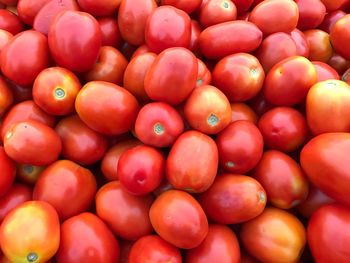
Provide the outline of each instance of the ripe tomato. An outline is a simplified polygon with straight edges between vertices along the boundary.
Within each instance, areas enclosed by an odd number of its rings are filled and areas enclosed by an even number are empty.
[[[101,30],[102,36],[102,46],[110,46],[118,48],[121,46],[123,40],[119,29],[117,20],[113,17],[109,17],[104,17],[97,19],[98,22]]]
[[[308,43],[304,34],[304,33],[296,28],[297,29],[292,30],[290,34],[295,43],[298,57],[299,56],[303,56],[307,58],[308,58],[309,54],[309,48]]]
[[[201,5],[202,4],[202,0],[162,0],[158,1],[162,5],[171,5],[175,7],[184,11],[189,14],[193,12],[198,9]]]
[[[0,191],[0,197],[7,193],[11,188],[15,179],[16,171],[16,167],[13,161],[9,158],[4,149],[1,145],[0,147],[0,164],[1,170]]]
[[[313,29],[305,31],[304,30],[304,34],[308,43],[309,47],[309,59],[312,60],[324,62],[326,63],[331,57],[333,53],[333,49],[330,40],[329,34],[321,30],[317,29]]]
[[[322,81],[334,79],[339,80],[340,78],[340,77],[336,70],[331,66],[323,62],[315,61],[312,62],[317,72],[317,83]]]
[[[221,175],[218,175],[210,188],[205,192],[199,195],[199,201],[209,219],[213,220],[215,222],[223,224],[236,224],[250,220],[262,213],[266,205],[267,200],[265,190],[258,181],[253,178],[247,176],[235,174],[225,174]]]
[[[327,63],[329,65],[334,69],[341,75],[344,74],[347,69],[350,68],[350,61],[346,59],[338,54],[333,52],[333,54],[332,56]]]
[[[60,246],[56,256],[57,263],[70,263],[93,262],[118,263],[119,259],[120,251],[118,242],[116,238],[103,221],[94,214],[85,212],[70,218],[63,223],[61,227],[61,235]]]
[[[93,15],[94,16],[107,16],[112,15],[116,13],[122,1],[120,0],[101,0],[97,1],[91,0],[77,0],[77,1],[79,5],[84,11],[89,13]]]
[[[331,31],[336,22],[341,18],[347,14],[343,11],[341,10],[337,10],[326,14],[323,21],[319,27],[319,29],[320,29],[328,33],[328,35]]]
[[[98,57],[102,41],[102,35],[99,24],[94,17],[87,13],[76,11],[65,11],[58,14],[51,23],[48,34],[48,41],[52,57],[58,65],[73,71],[84,72],[92,68]]]
[[[57,213],[51,205],[42,201],[26,201],[8,213],[4,219],[0,227],[0,243],[2,251],[11,262],[29,262],[44,263],[54,256],[59,247],[60,239],[60,225]]]
[[[212,0],[210,1],[209,1],[204,5],[200,8],[199,19],[200,24],[204,28],[217,24],[230,21],[236,20],[237,14],[237,10],[235,5],[232,1],[224,0]]]
[[[325,6],[328,12],[336,10],[340,8],[346,3],[349,1],[346,0],[321,0],[322,2]]]
[[[324,18],[326,13],[326,9],[324,5],[321,0],[295,0],[295,3],[296,1],[299,12],[298,29],[303,30],[311,29],[315,28],[321,24]]]
[[[19,0],[17,6],[18,17],[19,17],[21,21],[29,25],[33,25],[34,21],[34,19],[40,10],[46,3],[50,1],[51,0],[38,0],[34,1],[30,0]]]
[[[96,195],[96,213],[101,219],[105,221],[112,231],[118,236],[124,239],[131,240],[137,240],[143,236],[151,234],[153,230],[149,216],[149,212],[153,199],[152,195],[145,195],[141,197],[132,195],[123,189],[119,181],[113,181],[106,184],[99,189]]]
[[[9,86],[4,79],[4,78],[0,76],[0,118],[3,116],[6,111],[10,108],[13,103],[13,93]]]
[[[136,98],[129,92],[125,89],[112,83],[101,81],[90,81],[80,91],[77,96],[75,103],[76,110],[81,120],[91,128],[103,134],[116,135],[121,134],[130,130],[137,116],[138,109],[139,107]]]
[[[148,53],[152,53],[154,54],[146,44],[142,44],[144,45],[141,45],[135,49],[134,50],[130,59],[132,59],[137,56],[140,55],[144,54],[150,52]]]
[[[207,190],[213,182],[216,176],[218,165],[218,151],[214,140],[210,137],[198,131],[187,131],[179,136],[171,148],[166,163],[166,176],[169,181],[175,188],[184,190],[190,192],[198,193]]]
[[[209,85],[211,82],[212,77],[211,75],[211,71],[210,71],[202,60],[198,59],[198,73],[196,85],[197,88],[204,85]]]
[[[245,120],[250,121],[255,124],[257,124],[258,118],[257,114],[255,113],[251,107],[244,103],[231,103],[231,122],[233,122],[241,120]]]
[[[128,259],[128,263],[133,263],[156,262],[165,262],[178,263],[182,263],[182,258],[179,249],[164,240],[160,237],[156,235],[147,235],[139,239],[132,245]]]
[[[195,20],[191,20],[191,36],[190,45],[188,49],[195,53],[196,55],[200,54],[199,41],[199,37],[202,30],[200,24]]]
[[[243,121],[237,121],[232,123],[219,133],[216,139],[216,143],[218,148],[221,166],[225,171],[243,174],[249,171],[255,167],[259,161],[263,153],[263,149],[264,145],[263,138],[258,128],[251,122],[242,120]]]
[[[0,28],[9,32],[14,35],[15,35],[22,31],[23,30],[23,26],[18,16],[10,11],[6,9],[0,9]]]
[[[335,51],[346,59],[350,60],[350,50],[348,49],[344,43],[348,43],[350,40],[350,15],[345,15],[345,16],[338,20],[333,27],[330,33],[330,37],[331,43]]]
[[[254,1],[255,0],[231,0],[235,5],[239,14],[243,14],[245,12],[249,10],[252,5]]]
[[[196,247],[204,240],[208,232],[208,222],[205,214],[202,208],[195,198],[185,192],[178,190],[170,190],[163,193],[155,200],[150,209],[149,215],[152,225],[159,236],[178,248],[189,249]]]
[[[30,185],[34,185],[38,179],[43,170],[47,167],[43,166],[38,166],[23,164],[17,164],[17,172],[16,177],[21,181],[25,183]]]
[[[0,52],[13,37],[13,36],[14,35],[9,32],[5,30],[1,29],[0,30]]]

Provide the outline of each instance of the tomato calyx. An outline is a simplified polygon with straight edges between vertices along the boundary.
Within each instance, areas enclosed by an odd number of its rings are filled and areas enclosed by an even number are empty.
[[[154,133],[158,135],[162,135],[165,131],[165,129],[163,125],[161,123],[157,122],[158,123],[155,123],[153,127]]]
[[[214,127],[219,123],[219,118],[214,114],[210,114],[210,115],[207,120],[207,121],[209,125],[209,126]]]
[[[58,99],[62,99],[66,96],[66,92],[64,91],[65,90],[59,87],[57,87],[54,91],[54,96]]]
[[[30,252],[27,256],[27,261],[30,262],[36,262],[38,259],[39,258],[37,253],[33,252]]]

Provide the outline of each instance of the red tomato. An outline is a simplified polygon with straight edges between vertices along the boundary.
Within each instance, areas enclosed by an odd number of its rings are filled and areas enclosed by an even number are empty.
[[[254,7],[249,16],[249,21],[253,22],[266,36],[273,33],[282,32],[289,33],[296,28],[298,21],[299,16],[298,11],[298,6],[293,1],[285,0],[266,0]]]
[[[231,0],[235,5],[239,14],[243,14],[245,12],[249,10],[252,5],[254,1],[255,0]]]
[[[164,240],[156,235],[149,235],[143,237],[139,239],[132,245],[128,259],[128,263],[134,263],[155,262],[165,262],[178,263],[182,263],[182,258],[179,249]]]
[[[148,96],[153,100],[162,101],[174,105],[180,104],[182,102],[187,98],[196,85],[198,70],[198,62],[196,57],[189,50],[179,47],[164,50],[161,54],[158,55],[158,56],[150,67],[145,77],[144,84],[144,88]]]
[[[199,41],[199,37],[202,30],[199,24],[196,20],[191,20],[191,36],[190,45],[188,49],[192,51],[196,54],[200,54]]]
[[[259,120],[258,125],[259,129],[262,134],[266,146],[270,149],[274,149],[279,150],[285,152],[292,152],[296,150],[304,143],[307,138],[308,134],[308,128],[305,117],[301,113],[295,109],[290,107],[276,107],[263,114]]]
[[[1,51],[1,69],[4,75],[11,80],[20,85],[28,85],[32,84],[39,73],[49,65],[49,51],[46,37],[42,34],[33,30],[27,30],[16,35]],[[31,53],[27,51],[31,49]]]
[[[134,123],[137,116],[138,108],[138,103],[135,97],[125,89],[112,83],[101,81],[93,81],[87,83],[80,91],[77,96],[75,104],[76,110],[81,120],[87,124],[91,128],[103,134],[116,135],[129,131]]]
[[[292,30],[290,34],[295,43],[298,57],[299,56],[303,56],[307,58],[308,58],[309,54],[309,48],[308,43],[304,34],[304,33],[296,28],[297,29]]]
[[[56,256],[57,263],[70,263],[93,262],[118,263],[120,252],[118,241],[102,220],[92,213],[83,213],[70,218],[63,223],[61,227],[61,235],[60,246]]]
[[[112,231],[119,237],[129,240],[137,240],[143,236],[151,234],[153,230],[149,216],[149,212],[153,199],[152,195],[145,195],[141,197],[132,195],[123,189],[119,181],[113,181],[106,184],[99,189],[96,195],[96,213],[101,219],[105,221]]]
[[[4,113],[10,108],[13,103],[13,93],[9,86],[6,82],[3,77],[0,76],[0,118],[3,117]]]
[[[257,114],[255,113],[251,107],[244,103],[231,103],[231,122],[233,122],[241,120],[251,121],[252,123],[257,124],[258,118]]]
[[[33,262],[42,263],[46,262],[55,255],[59,247],[60,239],[60,227],[58,215],[54,208],[48,203],[41,201],[27,201],[18,206],[8,213],[1,224],[0,231],[0,243],[2,251],[11,262]]]
[[[93,0],[77,0],[77,1],[79,5],[84,11],[89,13],[95,16],[105,16],[112,15],[116,13],[121,3],[121,0],[101,0],[97,1]]]
[[[76,11],[64,11],[57,15],[50,25],[48,36],[49,45],[52,57],[58,65],[73,71],[84,72],[92,68],[98,57],[102,41],[102,36],[99,24],[94,17],[87,13]]]
[[[299,12],[298,29],[303,30],[311,29],[315,28],[321,24],[324,18],[326,13],[326,9],[324,5],[321,0],[294,0],[297,4]]]
[[[123,40],[119,29],[117,20],[113,17],[112,16],[110,17],[104,17],[100,18],[97,20],[99,24],[101,30],[102,36],[102,46],[112,46],[117,48],[121,46]]]
[[[211,72],[207,67],[203,61],[199,59],[198,60],[198,73],[196,85],[197,88],[204,85],[209,85],[211,82],[212,77]]]
[[[38,179],[40,175],[45,168],[45,166],[38,166],[23,164],[17,164],[17,172],[16,177],[21,181],[25,183],[30,185],[34,185]]]
[[[143,44],[136,48],[132,54],[131,58],[129,59],[132,59],[137,56],[140,55],[147,53],[152,53],[154,54],[146,44]]]
[[[14,35],[9,32],[5,30],[1,29],[0,30],[0,52],[13,37],[13,36]]]
[[[242,52],[252,52],[260,46],[263,37],[262,33],[257,26],[250,22],[244,21],[232,21],[214,25],[207,28],[201,32],[199,39],[200,48],[204,56],[210,59],[219,59],[232,54]],[[226,43],[230,43],[229,45]]]
[[[265,190],[258,181],[253,178],[247,176],[235,174],[224,174],[217,176],[212,186],[205,192],[199,196],[199,201],[208,217],[215,222],[223,224],[236,224],[250,220],[263,212],[267,201]]]
[[[35,80],[33,87],[33,98],[36,104],[42,109],[46,112],[53,115],[66,115],[74,111],[74,105],[76,97],[81,87],[80,83],[77,77],[73,73],[68,70],[64,68],[58,67],[52,67],[46,69],[39,73]]]
[[[252,55],[245,53],[238,53],[236,54],[230,55],[220,60],[216,65],[212,72],[213,84],[223,92],[231,102],[240,102],[248,100],[256,96],[263,86],[265,75],[264,71],[258,59]]]
[[[312,63],[314,66],[316,70],[317,74],[317,83],[323,81],[333,79],[339,80],[340,78],[339,74],[337,72],[334,68],[327,64],[323,62],[316,61],[312,61]]]
[[[1,170],[0,191],[0,197],[7,193],[12,187],[13,183],[15,179],[16,171],[16,167],[13,161],[9,158],[4,149],[1,145],[0,148],[0,164]]]
[[[338,54],[342,56],[346,59],[350,60],[350,51],[345,43],[348,43],[350,40],[350,15],[345,15],[345,16],[338,20],[333,27],[330,33],[330,37],[331,43],[333,47]]]
[[[177,190],[170,190],[163,193],[155,200],[150,209],[149,215],[152,225],[159,236],[178,248],[189,249],[196,247],[204,240],[208,232],[208,222],[205,214],[202,208],[195,198],[185,192]]]
[[[204,28],[217,24],[234,20],[236,20],[237,14],[237,10],[235,5],[232,1],[224,0],[211,0],[201,7],[200,10],[199,21],[202,27]]]
[[[229,172],[243,174],[249,171],[255,167],[259,161],[263,153],[263,147],[264,145],[263,138],[258,128],[250,121],[237,121],[232,123],[228,126],[217,136],[216,141],[218,148],[220,160],[220,164],[223,169]]]
[[[0,9],[0,29],[6,30],[7,31],[14,35],[15,35],[23,30],[23,26],[20,20],[17,15],[8,10],[4,9]]]
[[[191,13],[198,9],[201,5],[202,4],[202,0],[161,0],[157,2],[160,2],[162,6],[163,5],[171,5],[186,12],[187,13]]]
[[[213,182],[216,176],[218,165],[218,151],[214,140],[210,137],[198,131],[187,131],[179,136],[170,150],[166,163],[166,176],[170,183],[176,188],[191,192],[198,193],[207,190]]]
[[[329,34],[321,30],[317,29],[314,29],[310,30],[304,31],[304,34],[308,43],[309,49],[309,59],[312,60],[324,62],[326,63],[331,57],[333,53],[333,49],[330,40]]]
[[[333,54],[332,56],[327,63],[329,65],[338,72],[339,76],[340,75],[344,74],[345,71],[350,68],[350,61],[344,58],[338,54],[333,52]]]
[[[322,2],[325,6],[328,12],[331,11],[337,10],[338,9],[348,2],[348,0],[321,0]]]
[[[38,0],[34,1],[30,0],[19,0],[17,5],[17,9],[18,15],[22,22],[23,22],[29,25],[33,25],[35,17],[44,5],[50,1],[51,0]]]
[[[331,31],[333,27],[338,20],[346,15],[347,14],[343,11],[341,10],[337,10],[330,13],[327,13],[322,23],[318,28],[328,33],[328,35]]]

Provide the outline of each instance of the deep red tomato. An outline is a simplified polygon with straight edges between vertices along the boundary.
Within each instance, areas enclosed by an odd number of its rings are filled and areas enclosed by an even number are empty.
[[[250,106],[244,103],[231,103],[231,122],[233,122],[241,120],[245,120],[250,121],[255,124],[257,124],[258,118],[257,114],[256,114]]]
[[[14,98],[13,97],[13,93],[11,89],[4,79],[4,78],[0,76],[0,118],[3,117],[4,113],[12,106]]]
[[[17,5],[17,9],[18,15],[22,22],[23,22],[29,25],[33,25],[34,21],[34,19],[43,6],[51,0],[38,0],[34,1],[30,0],[19,0]]]
[[[309,48],[308,43],[304,34],[304,33],[296,28],[297,29],[292,30],[290,34],[295,43],[297,51],[297,55],[306,57],[307,59],[309,55]]]
[[[323,62],[317,61],[312,61],[312,63],[314,66],[317,72],[317,82],[333,79],[339,80],[340,78],[340,77],[336,70],[331,66]]]
[[[237,10],[235,5],[232,1],[224,0],[212,0],[210,1],[209,1],[204,5],[200,8],[199,19],[200,24],[204,28],[217,24],[230,21],[236,20],[237,14]]]
[[[16,171],[16,167],[13,161],[9,158],[4,149],[1,145],[0,147],[0,164],[1,170],[0,191],[0,197],[7,193],[11,188],[15,179]]]
[[[149,47],[145,44],[144,44],[142,45],[141,45],[134,50],[130,59],[130,60],[139,55],[145,54],[146,53],[150,53],[148,52],[152,53]]]
[[[330,40],[329,34],[319,29],[312,29],[310,30],[304,31],[304,34],[308,43],[309,49],[309,57],[307,57],[311,60],[319,61],[327,63],[328,61],[331,57],[333,53],[333,49]]]
[[[196,247],[204,240],[208,232],[208,222],[205,213],[200,205],[193,196],[185,192],[177,190],[170,190],[161,194],[153,203],[150,209],[149,215],[152,225],[159,236],[178,248],[189,249]]]
[[[34,185],[38,179],[43,170],[47,167],[43,166],[38,166],[23,164],[17,164],[17,170],[16,177],[21,181],[29,185]]]
[[[322,23],[318,28],[328,33],[328,35],[331,31],[336,22],[341,18],[347,14],[343,11],[341,10],[337,10],[326,14]]]
[[[160,237],[156,235],[148,235],[139,239],[132,245],[128,259],[128,263],[133,263],[156,262],[165,262],[178,263],[182,263],[182,257],[179,249],[164,240]]]
[[[199,195],[199,201],[209,219],[213,220],[215,222],[223,224],[236,224],[250,220],[262,213],[266,205],[267,201],[266,193],[264,189],[258,181],[248,176],[235,174],[224,174],[217,176],[212,186],[205,192]]]
[[[120,0],[101,0],[97,1],[93,0],[77,0],[77,1],[79,5],[84,11],[89,13],[93,15],[94,16],[107,16],[112,15],[116,13],[122,1]]]
[[[231,0],[235,5],[239,14],[243,14],[245,12],[249,10],[252,5],[254,1],[255,0]]]
[[[15,35],[23,30],[23,26],[18,16],[10,11],[5,9],[0,9],[0,28],[9,32]]]
[[[4,47],[1,52],[1,69],[4,75],[11,80],[20,85],[29,85],[33,83],[37,75],[44,69],[48,67],[49,63],[49,52],[47,38],[42,34],[33,30],[28,30],[20,33],[13,37],[9,43],[9,44]],[[27,51],[31,49],[31,53]]]
[[[340,8],[349,1],[347,0],[321,0],[322,2],[325,6],[328,12],[336,10]]]
[[[149,69],[145,77],[144,84],[144,88],[150,99],[168,103],[174,105],[180,104],[182,102],[187,98],[196,85],[198,70],[198,62],[193,53],[186,49],[181,47],[165,49],[161,54],[159,54]]]
[[[216,143],[218,147],[221,168],[229,172],[243,174],[249,171],[255,167],[259,161],[263,153],[263,149],[264,145],[263,138],[258,128],[251,122],[242,120],[243,121],[237,121],[232,123],[219,133],[216,139]]]
[[[56,256],[57,263],[70,263],[93,262],[118,263],[119,259],[120,251],[118,242],[116,238],[103,221],[95,215],[91,213],[83,213],[70,218],[63,223],[61,227],[61,235],[60,246]]]
[[[5,30],[1,29],[0,30],[0,52],[13,37],[13,36],[14,35],[9,32]]]
[[[206,65],[202,60],[198,59],[198,73],[196,85],[197,88],[204,85],[208,85],[211,83],[212,77],[211,72]]]
[[[122,187],[119,181],[113,181],[106,184],[99,189],[96,195],[96,214],[105,221],[112,231],[119,237],[129,240],[137,240],[143,236],[151,234],[153,230],[149,216],[149,212],[153,199],[152,195],[136,196],[130,194],[125,190]]]
[[[346,42],[347,44],[350,40],[350,15],[345,15],[345,16],[338,20],[333,27],[330,33],[330,37],[331,43],[333,47],[338,54],[342,56],[346,59],[350,60],[350,51],[347,47]]]
[[[166,176],[169,181],[175,188],[184,190],[190,192],[198,193],[207,190],[213,182],[216,176],[218,165],[218,150],[214,140],[210,137],[198,131],[187,131],[179,136],[170,150],[166,163]]]
[[[158,1],[162,5],[171,5],[186,12],[187,13],[191,13],[195,11],[201,6],[202,2],[202,0],[162,0]]]
[[[119,29],[117,20],[112,16],[108,17],[104,17],[100,18],[97,20],[100,26],[101,31],[102,35],[102,46],[112,46],[118,48],[121,46],[123,40]]]
[[[339,76],[340,75],[344,74],[346,70],[350,68],[350,61],[346,59],[338,54],[333,52],[333,54],[332,56],[327,63],[329,65],[338,72]]]
[[[52,57],[58,65],[73,71],[84,72],[92,68],[98,57],[102,41],[102,34],[97,20],[88,13],[76,11],[65,11],[58,14],[51,23],[48,34],[48,41]]]
[[[315,28],[321,24],[324,18],[326,13],[326,9],[324,5],[321,0],[294,0],[297,4],[299,12],[298,29],[303,30],[311,29]]]

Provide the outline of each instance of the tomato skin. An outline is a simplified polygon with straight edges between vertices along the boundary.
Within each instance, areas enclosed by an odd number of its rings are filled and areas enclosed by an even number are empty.
[[[0,30],[0,52],[13,37],[13,36],[14,35],[9,32],[5,30],[1,29]]]
[[[251,122],[242,120],[234,122],[227,126],[223,131],[219,133],[216,139],[216,143],[218,148],[220,161],[220,166],[227,172],[243,174],[249,171],[255,167],[259,161],[263,153],[263,149],[264,145],[263,138],[258,128]],[[241,144],[243,140],[245,143]]]
[[[336,53],[333,53],[332,57],[331,57],[327,63],[330,66],[337,71],[339,75],[340,75],[344,74],[347,69],[350,68],[350,61],[348,60]]]
[[[310,50],[309,49],[308,43],[305,36],[303,32],[296,28],[297,29],[292,30],[290,34],[295,43],[298,57],[299,56],[302,56],[308,58]]]
[[[120,248],[117,240],[104,222],[94,214],[86,212],[67,219],[62,225],[61,228],[61,236],[60,247],[56,256],[57,263],[67,263],[90,262],[119,263]]]
[[[130,130],[136,118],[138,110],[138,103],[135,97],[125,89],[112,83],[101,81],[90,81],[80,91],[77,96],[75,103],[75,107],[78,114],[82,121],[94,130],[104,134],[113,135],[121,134]],[[92,108],[91,105],[95,105]],[[110,120],[107,123],[106,120]]]
[[[163,193],[155,200],[150,209],[149,215],[152,225],[157,233],[165,240],[178,248],[189,249],[196,247],[204,240],[208,232],[208,222],[205,214],[199,203],[188,193],[178,190],[170,190]]]
[[[345,16],[341,18],[336,22],[331,31],[330,34],[331,43],[335,51],[340,55],[349,60],[350,58],[350,51],[345,47],[347,46],[343,44],[348,42],[350,39],[350,29],[349,31],[350,25],[350,15],[345,15]]]
[[[312,60],[324,62],[326,63],[331,57],[333,53],[333,49],[330,40],[329,34],[321,30],[317,29],[312,29],[310,30],[304,31],[304,34],[308,43],[310,52],[309,55],[309,59]]]
[[[35,1],[27,0],[19,0],[17,6],[18,17],[22,20],[21,21],[29,25],[33,25],[35,17],[40,10],[46,3],[50,1],[51,0],[39,0]]]
[[[217,176],[211,187],[206,192],[199,194],[199,201],[208,218],[220,224],[234,224],[248,221],[262,213],[266,205],[267,200],[265,190],[258,181],[253,178],[244,175],[232,174],[223,174]]]
[[[331,31],[333,27],[338,20],[346,15],[347,14],[343,11],[341,10],[337,10],[326,14],[324,19],[319,28],[320,29],[330,34]]]
[[[112,15],[116,13],[121,3],[121,0],[102,0],[98,1],[90,0],[77,0],[78,3],[82,10],[91,14],[94,16],[107,16]]]
[[[21,181],[29,185],[34,185],[38,179],[40,175],[45,168],[45,166],[38,166],[22,164],[17,164],[17,170],[16,177]]]
[[[99,24],[102,36],[102,46],[112,46],[118,48],[121,46],[123,40],[119,29],[117,20],[113,17],[109,17],[104,17],[97,19],[97,20]]]
[[[13,97],[13,93],[9,86],[6,82],[3,77],[0,76],[0,118],[3,117],[4,113],[10,108],[13,103],[14,98]]]
[[[211,83],[212,77],[211,72],[202,60],[198,59],[198,73],[196,85],[197,88],[204,85],[208,85]]]
[[[255,0],[232,0],[232,1],[235,5],[237,9],[238,14],[242,14],[247,11],[249,10],[252,5],[254,1]]]
[[[334,11],[340,8],[349,1],[346,0],[321,0],[322,2],[325,6],[329,14],[330,11]]]
[[[198,131],[187,131],[179,136],[171,148],[166,163],[166,176],[168,180],[175,188],[190,192],[199,193],[208,189],[213,182],[216,176],[218,165],[218,150],[214,140],[210,137]],[[187,147],[191,144],[191,148]]]
[[[141,197],[132,195],[123,189],[119,181],[113,181],[106,184],[99,189],[96,195],[96,214],[109,226],[113,233],[122,238],[129,240],[137,240],[143,236],[151,234],[153,230],[149,217],[149,210],[153,201],[152,195],[145,195]],[[118,203],[118,206],[113,205]]]
[[[195,53],[196,55],[200,54],[199,42],[199,38],[200,34],[202,31],[200,24],[195,20],[192,19],[191,22],[191,35],[190,44],[188,49]]]
[[[11,189],[15,179],[16,171],[16,167],[14,163],[9,157],[6,153],[4,147],[0,146],[0,162],[1,170],[0,191],[0,197],[3,196]]]
[[[250,106],[244,103],[231,103],[231,122],[233,122],[241,120],[251,121],[252,123],[257,124],[258,120],[258,116],[257,115]]]
[[[46,262],[55,255],[59,247],[60,239],[60,227],[58,215],[54,208],[48,203],[40,201],[26,201],[8,213],[4,219],[0,227],[0,242],[1,248],[6,257],[12,262],[30,262],[29,258],[38,257],[35,262],[42,263]]]
[[[20,85],[28,85],[32,84],[39,73],[49,65],[49,51],[46,37],[42,34],[33,30],[28,30],[20,33],[13,37],[9,44],[4,47],[1,52],[1,69],[4,75],[11,80]],[[31,50],[31,53],[26,51]]]
[[[165,49],[161,54],[158,55],[146,74],[144,82],[144,87],[147,94],[151,99],[168,103],[172,105],[177,105],[184,101],[195,87],[198,73],[198,63],[197,59],[192,52],[184,48],[178,47]]]
[[[252,23],[247,21],[231,21],[211,26],[202,31],[199,38],[199,42],[200,48],[203,54],[206,58],[213,59],[219,59],[232,54],[242,52],[251,52],[258,48],[262,41],[263,35],[259,28]],[[227,45],[228,42],[231,45]]]
[[[265,0],[253,8],[249,16],[249,21],[253,23],[266,35],[278,32],[282,32],[289,33],[296,28],[298,21],[299,16],[297,4],[293,1],[283,0]],[[283,16],[280,15],[283,14]]]
[[[179,249],[164,240],[160,237],[156,235],[149,235],[140,238],[132,245],[128,259],[129,263],[157,262],[161,262],[182,263],[182,258]]]
[[[318,27],[322,22],[324,18],[326,13],[326,9],[324,5],[321,0],[294,0],[297,4],[299,12],[298,29],[303,30],[312,29]]]
[[[202,2],[202,0],[164,0],[160,0],[160,4],[163,5],[171,5],[175,7],[184,11],[189,14],[195,11],[201,6]]]
[[[340,78],[339,74],[337,72],[333,67],[323,62],[317,61],[312,61],[313,64],[317,72],[317,83],[323,81],[333,79],[339,80]]]
[[[0,9],[0,28],[9,32],[14,35],[15,35],[23,30],[23,26],[20,20],[17,15],[6,9]]]
[[[262,214],[248,222],[243,224],[240,234],[242,244],[248,252],[260,261],[265,262],[298,262],[306,242],[306,232],[304,227],[297,217],[281,209],[273,208],[266,208]]]
[[[236,20],[237,14],[237,10],[235,5],[232,1],[222,0],[210,0],[212,1],[208,1],[205,5],[200,8],[199,21],[202,27],[204,28],[217,24],[230,21]]]
[[[80,72],[84,72],[92,68],[98,57],[102,41],[102,36],[99,24],[95,18],[90,15],[90,14],[78,11],[64,11],[57,15],[50,25],[48,36],[48,41],[52,57],[58,65],[66,68],[69,70]]]

